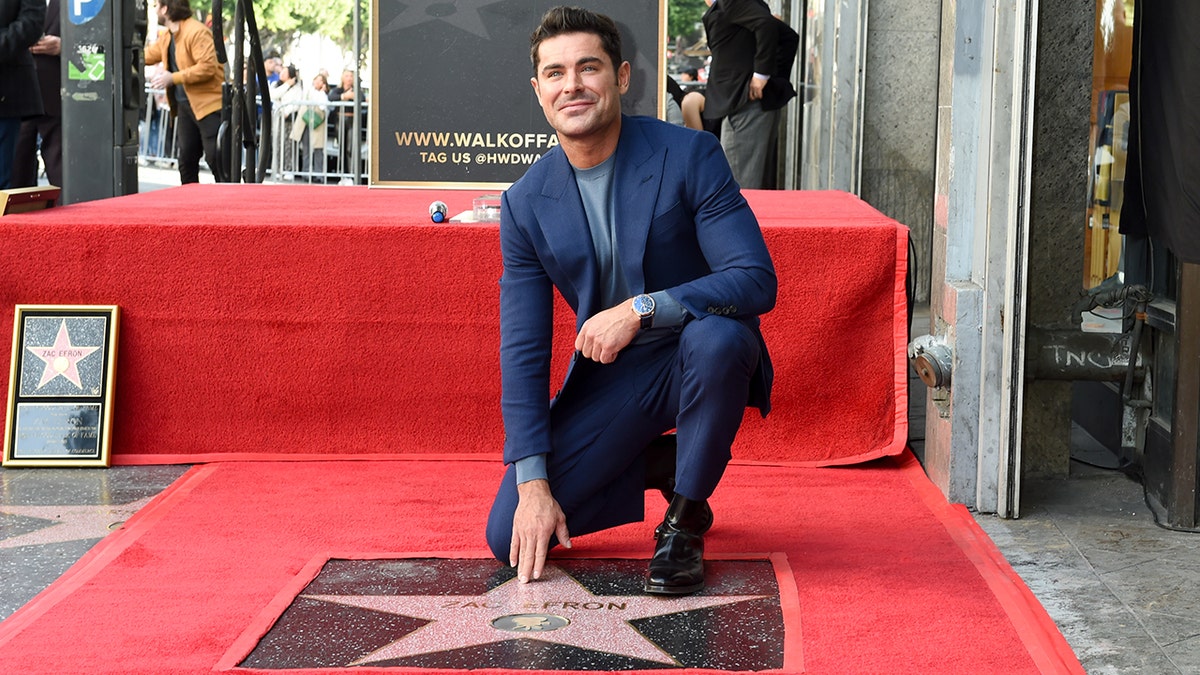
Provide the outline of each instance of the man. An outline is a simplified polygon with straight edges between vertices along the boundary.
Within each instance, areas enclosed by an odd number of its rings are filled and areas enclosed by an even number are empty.
[[[48,0],[42,35],[34,45],[29,48],[35,63],[43,107],[43,115],[22,121],[17,143],[12,184],[18,187],[31,187],[37,185],[37,158],[39,148],[48,181],[51,185],[62,187],[62,144],[61,125],[62,117],[60,61],[61,46],[60,9],[59,0]]]
[[[777,138],[778,110],[792,97],[785,93],[790,87],[786,75],[795,54],[795,45],[789,45],[791,58],[781,55],[780,33],[795,33],[785,30],[763,0],[705,0],[709,7],[702,18],[711,55],[703,115],[707,120],[721,120],[720,137],[735,178],[743,188],[767,188],[767,169]]]
[[[175,116],[177,129],[179,172],[182,184],[199,183],[199,161],[202,153],[217,182],[223,181],[227,169],[220,163],[217,139],[219,129],[224,71],[217,59],[211,31],[203,24],[193,18],[189,0],[159,0],[157,12],[159,22],[164,28],[156,42],[145,46],[145,65],[164,63],[166,67],[151,78],[151,86],[156,89],[166,89],[168,101]]]
[[[264,71],[267,76],[268,87],[272,89],[276,87],[280,82],[282,78],[283,61],[280,56],[273,54],[264,59]]]
[[[714,519],[707,502],[730,459],[730,448],[747,404],[767,413],[772,371],[756,318],[773,307],[778,283],[757,222],[733,180],[715,137],[648,118],[622,116],[620,96],[629,89],[631,65],[621,59],[620,36],[611,19],[579,8],[550,9],[532,36],[533,89],[561,144],[544,155],[502,197],[501,359],[506,472],[488,520],[487,539],[496,558],[514,565],[522,583],[540,577],[549,548],[576,536],[643,519],[644,489],[659,489],[670,498],[645,583],[646,592],[675,596],[703,588],[703,536]],[[575,355],[560,393],[549,402],[553,299],[557,288],[576,314]],[[657,438],[676,427],[678,456]]]
[[[42,105],[36,71],[29,48],[36,43],[42,31],[46,7],[45,0],[0,0],[0,189],[10,188],[16,143],[22,119],[42,114]]]

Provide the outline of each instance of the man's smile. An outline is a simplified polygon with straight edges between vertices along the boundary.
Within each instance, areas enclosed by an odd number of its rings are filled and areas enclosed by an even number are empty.
[[[567,101],[561,104],[559,108],[560,111],[571,111],[580,110],[592,105],[596,102],[589,98],[575,98]]]

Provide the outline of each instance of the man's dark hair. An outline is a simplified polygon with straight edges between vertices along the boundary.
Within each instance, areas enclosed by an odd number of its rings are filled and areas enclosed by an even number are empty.
[[[610,56],[614,70],[622,63],[620,33],[614,21],[607,16],[576,7],[559,6],[548,10],[543,16],[539,25],[530,36],[531,60],[536,74],[538,63],[538,51],[541,43],[547,39],[570,33],[590,33],[599,36],[604,51]]]
[[[176,22],[193,17],[193,12],[190,6],[190,0],[161,0],[159,1],[167,7],[167,18]]]

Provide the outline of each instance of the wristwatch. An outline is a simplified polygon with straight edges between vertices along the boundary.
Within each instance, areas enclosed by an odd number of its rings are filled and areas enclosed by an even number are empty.
[[[644,294],[639,294],[632,299],[632,308],[634,312],[640,319],[640,325],[641,329],[646,329],[651,328],[655,311],[655,301],[650,295]]]

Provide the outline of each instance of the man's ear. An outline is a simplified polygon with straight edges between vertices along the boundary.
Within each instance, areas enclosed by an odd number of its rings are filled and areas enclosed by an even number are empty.
[[[535,93],[535,96],[540,99],[540,93],[538,81],[536,77],[531,77],[530,82]]]
[[[619,68],[617,70],[617,79],[620,92],[622,95],[627,93],[630,85],[631,71],[631,64],[627,61],[623,61]]]

